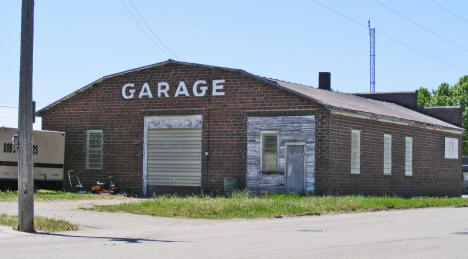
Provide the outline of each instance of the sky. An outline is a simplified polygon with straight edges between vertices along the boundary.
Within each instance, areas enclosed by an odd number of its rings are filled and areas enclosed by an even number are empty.
[[[35,0],[33,96],[39,109],[106,75],[171,59],[182,61],[242,69],[254,74],[317,87],[318,72],[327,71],[332,73],[332,89],[343,92],[369,92],[369,34],[366,21],[371,20],[371,26],[376,28],[376,92],[412,91],[422,86],[432,90],[443,82],[455,84],[461,76],[468,74],[468,1],[450,0],[355,0],[351,1],[325,0],[296,0],[282,1],[266,0],[198,1],[182,0],[166,1],[132,0],[81,1]],[[3,0],[0,15],[0,104],[18,106],[20,45],[21,1]]]

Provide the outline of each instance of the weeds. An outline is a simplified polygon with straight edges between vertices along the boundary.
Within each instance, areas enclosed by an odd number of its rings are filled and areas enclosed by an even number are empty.
[[[91,210],[104,211],[119,211],[140,214],[168,217],[205,218],[217,219],[240,218],[279,217],[286,215],[319,215],[324,213],[339,212],[366,211],[434,207],[444,207],[448,206],[455,207],[468,206],[468,199],[456,198],[440,198],[424,197],[412,198],[388,197],[344,196],[305,196],[297,194],[276,194],[254,195],[244,192],[234,193],[231,198],[221,197],[213,197],[201,195],[192,197],[160,196],[147,201],[140,202],[124,203],[116,205],[106,205],[96,206]]]
[[[52,200],[58,200],[62,199],[67,200],[86,199],[90,199],[98,197],[97,196],[90,193],[83,194],[73,193],[61,191],[49,190],[40,189],[38,190],[37,190],[34,196],[35,199]],[[15,200],[17,199],[18,195],[17,191],[0,191],[0,201]]]
[[[63,220],[59,220],[41,217],[36,216],[34,219],[35,230],[42,232],[49,232],[66,231],[77,230],[78,226],[75,225]],[[18,220],[17,216],[11,216],[4,214],[0,214],[0,225],[9,226],[17,230]]]

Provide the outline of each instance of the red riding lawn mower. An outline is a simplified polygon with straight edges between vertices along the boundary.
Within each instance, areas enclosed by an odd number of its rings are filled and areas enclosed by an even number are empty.
[[[120,188],[116,186],[114,182],[112,180],[112,176],[108,176],[110,177],[107,177],[108,181],[107,183],[99,180],[97,180],[96,185],[91,187],[91,189],[92,193],[97,194],[104,194],[106,193],[114,195],[119,193],[120,192]]]

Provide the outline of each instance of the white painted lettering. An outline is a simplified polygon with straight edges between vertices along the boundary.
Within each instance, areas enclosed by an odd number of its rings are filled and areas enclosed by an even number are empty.
[[[197,80],[193,85],[193,92],[194,96],[201,97],[201,96],[205,96],[206,92],[208,88],[206,85],[206,81],[204,80]],[[199,85],[203,85],[204,86],[199,86]]]
[[[178,86],[173,97],[185,96],[190,97],[192,93],[196,97],[201,97],[205,96],[210,93],[210,88],[208,80],[196,80],[193,85],[190,93],[188,90],[185,81],[179,81]],[[141,88],[135,87],[135,83],[127,83],[123,85],[121,90],[122,98],[126,100],[134,99],[138,90],[138,99],[144,99],[144,97],[151,99],[154,98],[152,91],[155,91],[156,89],[150,87],[149,83],[146,82],[142,84]],[[217,80],[212,80],[211,91],[211,96],[225,96],[225,91],[224,87],[225,81],[224,79],[219,79]],[[157,98],[167,98],[171,97],[170,93],[171,91],[169,82],[157,82]]]
[[[184,81],[180,81],[174,97],[178,97],[180,95],[190,96],[185,84]]]
[[[136,90],[134,89],[129,89],[127,93],[127,88],[134,88],[135,84],[131,83],[126,83],[122,88],[122,97],[127,100],[129,99],[133,99],[134,98],[134,94]]]
[[[223,85],[225,82],[225,80],[213,80],[212,91],[212,96],[224,96],[225,94],[225,92],[222,92],[218,90],[223,90],[224,85]]]
[[[139,98],[141,99],[142,97],[147,96],[149,98],[153,98],[150,88],[148,84],[149,83],[144,83],[138,97]]]
[[[162,94],[164,94],[164,97],[169,97],[168,90],[169,92],[169,84],[166,82],[158,82],[157,86],[158,90],[158,97],[161,97]]]

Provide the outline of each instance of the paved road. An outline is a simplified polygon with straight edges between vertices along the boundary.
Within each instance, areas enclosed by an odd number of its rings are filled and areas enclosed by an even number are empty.
[[[439,208],[317,216],[291,217],[277,219],[241,220],[191,220],[162,218],[121,213],[105,213],[81,211],[38,205],[37,214],[51,217],[64,218],[85,227],[78,231],[53,234],[27,234],[11,231],[6,228],[0,228],[0,258],[199,258],[468,258],[468,208]],[[0,213],[14,213],[16,207],[14,203],[0,203]]]

